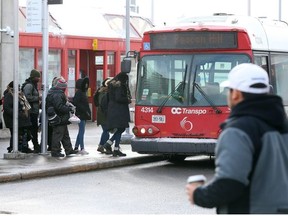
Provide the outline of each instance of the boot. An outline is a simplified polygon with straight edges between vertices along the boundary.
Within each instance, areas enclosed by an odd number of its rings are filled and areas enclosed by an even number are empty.
[[[109,140],[111,142],[109,139],[103,146],[106,151],[104,152],[107,154],[112,154],[112,148],[110,143],[109,145]]]
[[[103,146],[103,145],[99,145],[97,149],[97,151],[103,154],[104,152],[105,154],[105,150]]]
[[[116,149],[118,150],[114,150],[113,153],[113,157],[115,157],[119,156],[120,157],[125,156],[127,155],[123,153],[119,150],[121,149]]]
[[[36,153],[40,153],[41,152],[41,148],[39,144],[34,144],[34,151],[32,152]]]

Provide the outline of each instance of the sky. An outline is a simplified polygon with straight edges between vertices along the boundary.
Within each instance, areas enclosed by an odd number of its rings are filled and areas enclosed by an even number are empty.
[[[185,17],[207,15],[211,15],[214,13],[227,13],[241,15],[248,15],[248,4],[249,0],[136,0],[136,3],[139,7],[139,11],[140,15],[151,19],[155,25],[160,25],[174,23],[179,19]],[[77,7],[87,6],[92,7],[106,11],[116,11],[121,13],[125,13],[126,0],[63,0],[64,5],[67,5]],[[267,17],[273,19],[279,19],[279,4],[280,0],[250,0],[250,12],[251,16],[260,17]],[[281,0],[282,5],[281,14],[281,20],[288,22],[288,0]],[[20,5],[26,5],[26,0],[19,0]],[[57,7],[57,5],[51,5],[48,7]]]

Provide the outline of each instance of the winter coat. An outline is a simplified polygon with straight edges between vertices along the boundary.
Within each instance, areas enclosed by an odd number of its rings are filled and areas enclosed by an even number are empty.
[[[12,88],[9,88],[4,91],[4,96],[3,113],[3,117],[7,128],[13,128],[14,124],[13,123],[13,92]],[[18,126],[19,128],[26,127],[30,127],[31,125],[29,113],[29,111],[24,105],[22,102],[22,101],[19,97],[18,112]],[[19,92],[20,95],[25,95],[21,92]]]
[[[130,118],[129,105],[131,102],[131,96],[130,91],[128,85],[128,75],[125,73],[120,73],[108,84],[109,99],[107,117],[107,126],[110,131],[110,129],[119,128],[128,128],[129,126]]]
[[[25,95],[27,99],[30,104],[31,108],[30,113],[37,114],[39,114],[40,104],[40,100],[39,93],[37,87],[37,83],[35,83],[30,79],[32,78],[29,78],[25,80],[24,84],[23,84],[21,89]]]
[[[108,87],[102,86],[99,88],[98,88],[94,96],[94,104],[97,108],[97,113],[96,111],[97,119],[97,125],[105,125],[106,123],[106,116],[100,106],[101,101],[104,95],[108,93]]]
[[[264,96],[251,99],[246,99],[235,106],[232,110],[229,117],[221,127],[223,130],[218,140],[215,151],[216,155],[215,163],[216,167],[216,171],[214,179],[206,185],[196,189],[194,195],[194,200],[197,205],[210,208],[217,207],[217,212],[226,214],[230,213],[235,214],[244,214],[255,213],[259,214],[268,213],[268,214],[288,212],[288,142],[283,139],[288,136],[288,126],[287,119],[281,98],[274,95],[266,95]],[[278,140],[284,140],[283,142]]]
[[[55,87],[51,87],[53,88],[50,88],[47,94],[46,101],[46,112],[49,107],[53,107],[55,111],[55,113],[59,116],[60,120],[59,126],[60,125],[66,125],[70,124],[69,120],[70,116],[71,106],[69,106],[66,95],[62,89],[59,89]]]
[[[91,118],[91,111],[89,105],[88,98],[86,92],[87,92],[85,88],[82,87],[82,82],[83,84],[84,79],[80,79],[76,81],[76,92],[73,98],[73,103],[76,107],[76,116],[79,117],[80,120],[90,120]]]

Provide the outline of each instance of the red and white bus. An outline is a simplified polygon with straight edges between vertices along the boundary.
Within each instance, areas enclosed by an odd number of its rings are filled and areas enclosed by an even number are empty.
[[[145,154],[157,154],[166,155],[171,161],[184,160],[187,156],[200,155],[213,155],[217,138],[221,132],[219,126],[227,117],[231,110],[227,107],[226,92],[222,85],[227,79],[229,71],[235,66],[242,63],[253,62],[265,68],[269,74],[274,93],[278,94],[283,97],[284,104],[288,105],[288,24],[281,21],[272,21],[265,18],[255,18],[251,17],[220,14],[207,17],[195,17],[188,20],[189,24],[180,24],[175,27],[165,27],[145,32],[141,49],[138,56],[136,94],[135,101],[135,126],[133,130],[134,136],[131,141],[132,151]]]

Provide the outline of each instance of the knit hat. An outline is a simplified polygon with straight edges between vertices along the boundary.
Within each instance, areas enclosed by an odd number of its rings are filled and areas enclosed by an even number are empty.
[[[67,83],[65,79],[61,78],[60,80],[59,78],[55,84],[55,88],[62,89],[66,89],[67,87]]]
[[[31,69],[30,76],[31,78],[35,78],[36,77],[40,78],[40,72],[38,70],[34,69],[32,71]]]

